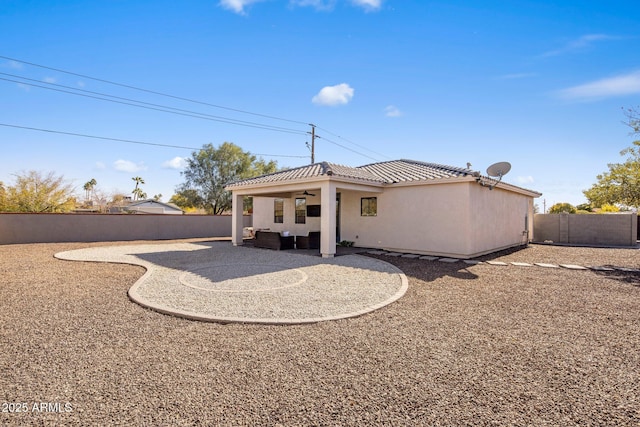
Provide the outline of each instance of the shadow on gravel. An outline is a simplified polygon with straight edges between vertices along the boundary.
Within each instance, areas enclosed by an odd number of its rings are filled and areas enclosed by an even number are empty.
[[[398,257],[392,257],[381,255],[366,254],[364,255],[381,260],[398,267],[406,275],[426,282],[430,282],[446,276],[464,280],[474,280],[478,279],[478,275],[471,273],[468,269],[469,265],[461,261],[450,263]]]
[[[599,276],[604,277],[622,282],[633,286],[640,287],[640,272],[631,271],[615,270],[613,271],[596,271],[595,273]],[[607,267],[614,268],[613,266],[605,266]]]

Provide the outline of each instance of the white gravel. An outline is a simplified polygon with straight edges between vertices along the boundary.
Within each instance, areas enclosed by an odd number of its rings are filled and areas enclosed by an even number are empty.
[[[407,280],[403,273],[391,264],[368,257],[350,255],[327,259],[287,252],[232,246],[229,242],[191,243],[96,247],[64,252],[55,255],[58,259],[81,261],[96,261],[126,263],[144,266],[148,271],[129,291],[130,298],[142,305],[160,311],[194,319],[227,322],[258,323],[306,323],[352,317],[370,312],[397,300],[407,291]]]

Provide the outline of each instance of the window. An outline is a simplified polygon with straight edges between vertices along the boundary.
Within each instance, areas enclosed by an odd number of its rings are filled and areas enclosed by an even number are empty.
[[[368,197],[366,198],[361,198],[361,216],[377,216],[377,197]]]
[[[298,224],[305,224],[306,220],[306,198],[296,198],[295,201],[295,223]]]
[[[274,223],[283,223],[284,215],[284,200],[282,199],[275,199],[274,202]]]

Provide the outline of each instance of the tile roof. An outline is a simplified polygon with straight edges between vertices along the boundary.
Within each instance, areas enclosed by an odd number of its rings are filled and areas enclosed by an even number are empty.
[[[392,183],[418,181],[422,181],[434,179],[440,179],[464,177],[472,173],[470,169],[403,159],[402,159],[398,160],[369,164],[358,168],[369,172],[383,179],[385,183]]]
[[[404,182],[464,177],[473,172],[468,169],[403,159],[370,164],[358,167],[352,167],[326,162],[317,163],[231,183],[228,187],[240,187],[250,185],[274,183],[323,176],[335,176],[385,184]]]

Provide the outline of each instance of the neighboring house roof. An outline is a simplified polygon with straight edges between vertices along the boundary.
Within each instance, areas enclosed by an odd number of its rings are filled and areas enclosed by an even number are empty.
[[[164,211],[170,211],[177,212],[175,211],[183,212],[183,210],[175,204],[162,202],[151,199],[146,199],[133,202],[129,204],[124,209],[133,211],[144,212],[145,208],[161,209]],[[154,211],[149,213],[155,213]]]

